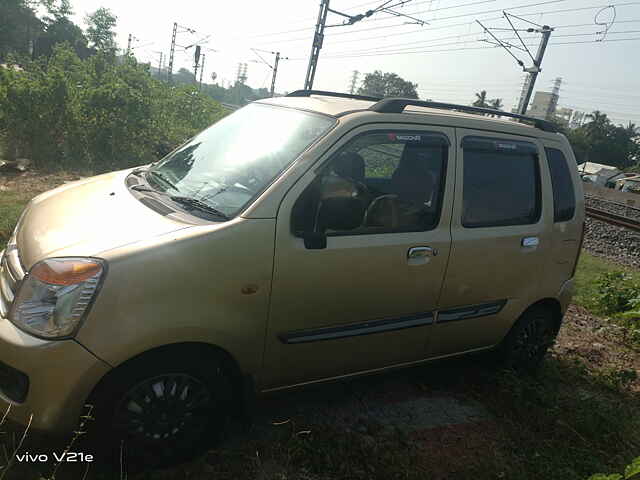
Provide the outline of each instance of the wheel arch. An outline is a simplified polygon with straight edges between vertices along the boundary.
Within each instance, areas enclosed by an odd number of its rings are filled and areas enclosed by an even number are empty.
[[[101,389],[113,378],[125,369],[133,367],[141,362],[145,362],[157,356],[175,356],[179,358],[186,356],[191,356],[201,362],[208,362],[220,361],[225,372],[229,377],[232,384],[234,398],[239,400],[246,399],[248,395],[253,394],[253,379],[249,375],[244,375],[237,361],[228,351],[217,345],[201,342],[180,342],[156,347],[137,354],[115,366],[100,379],[89,394],[87,401],[91,404],[91,398],[100,393]]]
[[[549,297],[539,300],[532,304],[524,310],[521,316],[531,310],[535,308],[543,308],[547,309],[552,313],[554,324],[555,329],[557,334],[560,329],[564,315],[561,304],[558,300],[554,298]]]

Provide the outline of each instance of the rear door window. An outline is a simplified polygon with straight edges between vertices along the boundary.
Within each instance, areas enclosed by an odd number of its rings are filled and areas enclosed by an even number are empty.
[[[553,148],[545,148],[546,155],[552,182],[554,205],[554,222],[563,222],[571,220],[575,215],[576,202],[574,189],[571,175],[566,158],[560,150]]]
[[[534,224],[539,220],[541,209],[540,179],[538,161],[538,153],[536,145],[530,142],[474,136],[468,136],[463,139],[463,202],[462,225],[467,228],[490,227]]]

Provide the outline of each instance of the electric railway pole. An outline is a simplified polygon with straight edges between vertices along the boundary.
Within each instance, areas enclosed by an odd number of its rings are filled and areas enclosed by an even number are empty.
[[[167,72],[168,78],[168,82],[172,84],[173,77],[172,79],[175,49],[175,45],[178,25],[177,22],[174,22],[172,33],[172,37],[169,58],[168,70]]]
[[[394,7],[402,6],[412,0],[386,0],[378,7],[360,14],[355,15],[351,15],[338,11],[334,10],[329,7],[329,0],[321,0],[319,12],[313,39],[309,62],[305,80],[304,89],[309,90],[313,89],[313,84],[317,68],[317,65],[324,38],[324,32],[325,28],[332,27],[352,25],[379,12],[384,12],[399,17],[404,17],[413,21],[406,23],[425,25],[427,22],[391,9]],[[342,24],[326,25],[327,16],[329,12],[347,18]]]
[[[304,89],[308,90],[312,89],[320,52],[323,43],[326,18],[329,11],[329,0],[321,0],[318,18],[316,25],[308,67],[305,80]]]
[[[203,76],[205,61],[205,55],[203,52],[202,57],[202,58],[200,70],[199,89],[200,90],[202,86]]]
[[[527,80],[527,87],[524,98],[520,101],[518,113],[523,115],[526,114],[529,102],[531,98],[537,77],[541,70],[541,65],[548,43],[553,28],[545,25],[539,30],[535,30],[543,35],[532,67],[525,69],[525,72],[529,73]]]
[[[274,95],[275,88],[275,84],[278,66],[280,58],[280,52],[276,52],[275,56],[275,60],[273,69],[271,86],[270,93],[271,97],[275,96]]]
[[[351,80],[350,87],[350,94],[354,94],[355,92],[356,87],[358,79],[360,73],[358,70],[354,70],[353,73]]]
[[[528,75],[524,84],[518,106],[517,113],[522,115],[526,114],[527,109],[535,84],[538,75],[541,71],[541,65],[549,40],[551,33],[554,29],[546,25],[542,26],[512,14],[503,11],[503,15],[509,23],[514,33],[520,42],[521,46],[516,45],[509,42],[504,39],[497,38],[495,34],[491,32],[491,28],[486,28],[479,20],[475,20],[483,29],[488,34],[492,37],[492,40],[483,39],[490,44],[502,47],[515,59],[517,63]],[[524,42],[519,32],[524,31],[531,33],[540,33],[542,36],[535,59],[528,47]],[[534,64],[530,67],[525,67],[524,62],[517,57],[511,50],[512,48],[526,52]],[[533,25],[538,28],[517,29],[510,18],[513,17]]]

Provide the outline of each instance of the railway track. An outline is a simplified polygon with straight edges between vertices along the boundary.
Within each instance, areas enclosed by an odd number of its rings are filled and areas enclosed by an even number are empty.
[[[585,210],[587,215],[595,219],[614,225],[630,229],[637,232],[640,232],[640,220],[635,219],[603,210],[587,206],[586,205]]]

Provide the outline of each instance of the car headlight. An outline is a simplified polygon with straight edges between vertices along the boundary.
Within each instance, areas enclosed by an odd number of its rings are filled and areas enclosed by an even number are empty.
[[[97,293],[105,272],[106,265],[102,259],[65,257],[47,259],[35,264],[24,278],[11,308],[10,319],[17,327],[31,334],[42,338],[53,339],[67,338],[73,335],[86,315]]]

